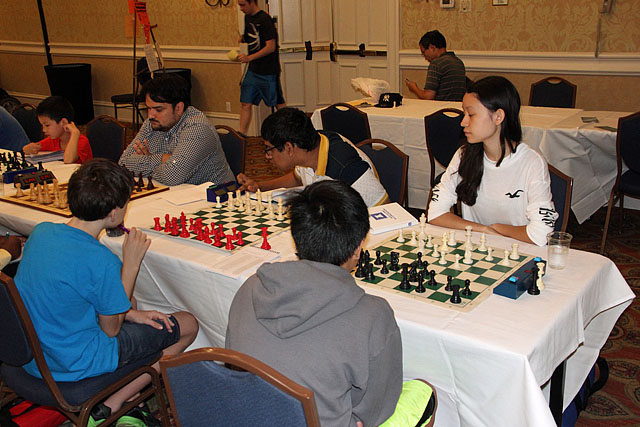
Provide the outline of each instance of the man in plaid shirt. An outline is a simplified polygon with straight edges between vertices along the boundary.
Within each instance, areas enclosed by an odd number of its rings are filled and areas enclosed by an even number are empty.
[[[146,177],[150,176],[156,181],[166,185],[178,185],[183,183],[198,184],[209,182],[220,184],[233,181],[234,177],[226,160],[217,132],[203,113],[190,105],[187,82],[180,76],[171,74],[157,76],[143,86],[141,94],[148,108],[148,118],[143,124],[137,135],[121,156],[119,162],[137,175],[141,173]]]

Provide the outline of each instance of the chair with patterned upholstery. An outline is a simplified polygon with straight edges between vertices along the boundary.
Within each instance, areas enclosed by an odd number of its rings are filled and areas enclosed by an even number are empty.
[[[391,143],[387,141],[379,139],[366,139],[357,144],[357,147],[367,155],[374,165],[381,183],[385,189],[391,202],[395,202],[408,208],[408,170],[409,156],[401,151]]]
[[[354,145],[366,139],[370,139],[371,135],[369,123],[367,114],[352,105],[344,103],[337,103],[320,110],[323,130],[334,131],[349,139]]]
[[[558,77],[548,77],[531,84],[529,106],[551,107],[564,108],[575,108],[575,102],[576,98],[577,86],[562,78]]]
[[[240,173],[244,173],[246,161],[246,151],[247,141],[245,137],[231,127],[224,125],[216,125],[215,127],[219,134],[222,147],[227,161],[235,178]]]
[[[625,196],[636,198],[640,198],[640,112],[638,112],[627,116],[619,118],[616,146],[617,168],[617,173],[616,180],[610,194],[601,245],[600,253],[604,254],[605,247],[612,209],[618,200],[619,201],[620,221],[620,228],[623,224],[624,200]],[[629,169],[623,173],[623,165]]]
[[[259,427],[264,426],[294,427],[303,426],[314,427],[320,425],[313,392],[299,385],[267,365],[245,354],[228,349],[216,348],[201,348],[175,356],[164,356],[160,362],[161,373],[169,401],[174,421],[177,427],[194,427],[204,425],[214,425],[225,426],[238,425]]]
[[[100,157],[109,159],[117,162],[119,159],[125,147],[126,133],[126,126],[121,123],[111,116],[106,115],[102,115],[95,118],[88,123],[86,131],[86,135],[90,144],[94,158]]]
[[[2,325],[0,329],[0,377],[4,383],[20,397],[41,405],[56,407],[76,425],[86,426],[93,407],[117,391],[142,375],[149,374],[153,382],[135,398],[125,404],[104,421],[105,426],[115,421],[125,413],[153,395],[157,396],[165,427],[169,427],[165,403],[162,394],[162,386],[158,374],[151,365],[160,359],[161,352],[151,355],[145,359],[118,369],[114,372],[88,378],[75,382],[58,382],[54,380],[40,345],[38,337],[28,312],[13,280],[0,272],[0,321]],[[21,367],[34,358],[42,379],[30,375]]]

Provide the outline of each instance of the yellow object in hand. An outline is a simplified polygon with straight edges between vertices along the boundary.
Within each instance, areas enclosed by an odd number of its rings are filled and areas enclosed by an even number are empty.
[[[232,61],[236,61],[238,58],[239,54],[237,50],[235,49],[233,49],[227,52],[227,57]]]

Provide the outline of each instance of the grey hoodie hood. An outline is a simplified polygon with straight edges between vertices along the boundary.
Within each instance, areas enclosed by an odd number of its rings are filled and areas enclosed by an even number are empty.
[[[315,327],[353,308],[364,295],[364,291],[358,287],[348,271],[339,266],[306,260],[281,263],[268,263],[261,266],[256,273],[260,284],[253,289],[252,300],[257,319],[266,329],[279,338],[290,338]],[[326,279],[322,285],[309,287],[309,278],[316,276]]]

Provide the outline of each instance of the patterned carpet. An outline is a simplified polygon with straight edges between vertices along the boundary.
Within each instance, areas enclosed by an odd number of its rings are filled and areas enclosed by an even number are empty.
[[[605,386],[591,397],[585,410],[581,411],[576,427],[587,427],[640,426],[640,302],[637,298],[620,318],[603,348],[601,354],[608,362],[610,370],[609,378]],[[640,296],[640,211],[625,210],[623,232],[619,232],[619,218],[614,211],[607,244],[607,255],[613,260],[636,294]],[[572,248],[599,253],[606,208],[602,208],[589,220],[579,225],[572,216],[567,230],[573,235]],[[279,172],[265,160],[260,138],[251,138],[247,148],[247,174],[260,180],[280,176]]]

